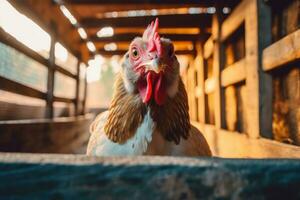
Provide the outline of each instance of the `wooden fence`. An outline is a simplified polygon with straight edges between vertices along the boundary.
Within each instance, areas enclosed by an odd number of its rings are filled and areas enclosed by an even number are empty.
[[[274,30],[276,26],[274,22],[275,16],[274,12],[290,12],[291,7],[297,6],[297,1],[292,1],[291,6],[275,7],[276,1],[248,0],[243,0],[226,19],[222,14],[221,8],[217,8],[217,12],[213,15],[212,28],[212,34],[205,44],[197,44],[198,53],[195,59],[191,61],[188,69],[184,72],[183,77],[188,91],[190,110],[190,114],[194,124],[205,134],[215,155],[229,157],[300,157],[300,133],[300,125],[296,123],[300,118],[300,112],[289,107],[289,113],[299,112],[291,119],[284,119],[288,124],[290,120],[296,120],[288,132],[295,135],[286,136],[288,140],[279,140],[275,133],[274,126],[278,125],[275,121],[276,110],[274,106],[276,94],[274,94],[274,74],[278,68],[283,69],[282,74],[287,74],[291,68],[296,71],[296,78],[295,95],[299,95],[299,81],[299,77],[300,39],[299,26],[294,30],[281,36],[278,41],[274,41]],[[296,96],[293,104],[296,109],[300,107],[299,103],[300,97]],[[299,12],[292,15],[299,16]],[[277,132],[284,132],[283,128]],[[292,68],[289,63],[293,63]],[[289,92],[292,88],[287,88]],[[285,144],[281,142],[292,143]]]

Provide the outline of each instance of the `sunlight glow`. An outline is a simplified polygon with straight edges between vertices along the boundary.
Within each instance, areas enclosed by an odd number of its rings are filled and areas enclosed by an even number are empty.
[[[117,49],[117,44],[115,43],[108,43],[110,44],[105,44],[104,46],[104,50],[107,51],[116,51]]]
[[[89,41],[86,43],[88,49],[92,52],[95,52],[96,50],[96,48],[93,42]]]
[[[96,55],[94,58],[94,59],[88,61],[88,67],[86,68],[87,78],[87,82],[89,83],[97,81],[101,78],[101,70],[103,63],[104,65],[105,59],[100,55]]]
[[[77,29],[77,30],[79,34],[82,39],[87,39],[87,35],[86,31],[82,28],[81,27]]]
[[[43,56],[48,57],[50,48],[51,39],[50,35],[41,28],[35,23],[27,17],[19,12],[10,4],[5,0],[0,0],[0,27],[5,31],[14,37],[19,41],[28,47],[37,52],[42,54]]]
[[[114,31],[112,27],[104,27],[98,31],[97,34],[98,37],[110,37],[114,35]]]
[[[55,57],[61,61],[62,62],[66,62],[68,59],[68,52],[66,48],[59,43],[56,43],[55,46]]]
[[[77,20],[76,19],[71,13],[64,5],[60,5],[60,9],[63,13],[73,25],[77,24]]]

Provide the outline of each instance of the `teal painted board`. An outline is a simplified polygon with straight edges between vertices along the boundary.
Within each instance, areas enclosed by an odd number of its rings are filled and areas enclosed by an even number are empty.
[[[0,167],[0,199],[118,199],[300,199],[300,160],[262,160],[208,159],[186,158],[156,157],[145,157],[129,158],[112,159],[101,158],[98,162],[96,158],[92,158],[93,162],[88,161],[90,158],[81,156],[85,160],[74,162],[70,161],[57,164],[43,160],[43,163],[7,162],[1,162]],[[64,161],[64,157],[60,160]]]

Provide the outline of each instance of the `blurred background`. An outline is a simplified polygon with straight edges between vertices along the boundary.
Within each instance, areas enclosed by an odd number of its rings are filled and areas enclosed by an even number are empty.
[[[95,116],[108,108],[112,96],[114,80],[123,58],[132,39],[137,36],[141,36],[148,23],[157,17],[160,21],[159,34],[173,41],[181,72],[189,97],[190,115],[193,122],[204,134],[216,156],[229,157],[300,157],[300,92],[299,47],[300,5],[299,0],[290,0],[284,3],[274,0],[225,0],[221,1],[205,0],[191,0],[183,2],[175,0],[160,1],[156,0],[98,0],[1,0],[0,8],[0,151],[15,152],[84,153],[89,135],[88,128]]]

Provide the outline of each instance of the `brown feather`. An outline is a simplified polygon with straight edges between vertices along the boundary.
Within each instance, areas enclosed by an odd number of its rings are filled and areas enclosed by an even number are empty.
[[[120,74],[117,78],[115,85],[115,90],[109,111],[108,118],[104,126],[104,130],[107,135],[109,139],[115,142],[122,143],[126,142],[126,140],[132,137],[136,131],[136,130],[143,120],[144,116],[146,112],[146,108],[140,98],[138,94],[131,94],[127,93],[126,89],[125,89],[121,75]]]
[[[186,91],[183,84],[182,80],[180,78],[178,87],[178,91],[174,98],[168,98],[166,102],[163,106],[159,106],[151,101],[150,105],[151,111],[151,116],[156,123],[156,128],[158,132],[162,134],[165,139],[169,141],[173,141],[177,144],[179,144],[181,136],[182,138],[187,139],[189,135],[189,131],[191,126],[188,112],[187,95]]]

